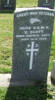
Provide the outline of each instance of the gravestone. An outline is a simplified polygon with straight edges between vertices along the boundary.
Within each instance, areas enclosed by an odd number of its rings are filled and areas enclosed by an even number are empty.
[[[38,0],[38,6],[41,7],[47,7],[53,9],[54,7],[54,0]]]
[[[54,15],[54,11],[50,9],[46,8],[20,8],[16,10],[14,14],[14,31],[13,48],[13,61],[12,76],[12,80],[15,81],[22,81],[21,84],[23,85],[23,81],[27,81],[24,84],[25,84],[32,81],[34,82],[37,81],[37,82],[41,81],[45,81],[47,80],[47,76],[49,63],[50,49],[51,45],[52,33],[53,29]]]
[[[9,12],[13,12],[15,9],[16,4],[16,0],[0,0],[0,12],[6,12],[4,13]]]

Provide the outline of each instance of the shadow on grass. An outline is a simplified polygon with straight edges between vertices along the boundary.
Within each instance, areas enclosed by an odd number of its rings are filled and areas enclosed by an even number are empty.
[[[43,84],[38,84],[40,85],[30,86],[24,86],[26,87],[20,86],[22,87],[15,86],[11,86],[9,87],[5,97],[5,100],[47,100],[47,98],[51,99],[52,98],[51,95],[50,96],[47,92],[47,85]]]

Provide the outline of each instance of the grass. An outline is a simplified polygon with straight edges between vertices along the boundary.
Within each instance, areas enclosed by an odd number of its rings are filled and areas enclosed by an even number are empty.
[[[12,44],[13,40],[13,14],[0,14],[0,73],[10,73],[11,72],[12,62],[12,48],[13,42]],[[21,1],[17,0],[17,4],[16,7],[32,7],[37,6],[38,3],[36,2],[39,0],[19,0]],[[55,59],[55,29],[54,29],[53,33],[52,42],[51,51],[50,58],[49,71],[51,70],[53,62],[53,59]],[[55,23],[54,26],[55,27]]]
[[[53,34],[52,39],[51,50],[50,54],[49,67],[49,71],[51,71],[53,64],[53,60],[55,60],[55,34]]]
[[[27,7],[34,7],[38,5],[38,0],[17,0],[16,5],[17,3],[16,7],[20,8],[24,7],[22,8]]]
[[[22,87],[12,87],[6,88],[8,87],[3,87],[1,88],[0,86],[0,100],[55,100],[55,87],[53,86],[49,87],[51,86],[46,86],[48,87],[44,86],[44,88],[42,84],[41,86],[36,86]]]
[[[0,72],[10,72],[12,71],[10,69],[12,68],[9,66],[12,66],[12,46],[13,32],[13,14],[0,14]],[[10,71],[8,71],[8,70],[9,70]]]

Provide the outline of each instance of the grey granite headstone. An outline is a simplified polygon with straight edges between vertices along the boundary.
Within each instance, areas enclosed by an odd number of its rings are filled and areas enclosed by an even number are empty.
[[[41,7],[47,7],[53,9],[54,7],[54,0],[38,0],[38,6]]]
[[[6,12],[4,13],[9,12],[13,12],[15,9],[16,4],[16,0],[0,0],[0,12]]]
[[[13,81],[25,81],[23,80],[32,81],[37,81],[37,82],[41,81],[45,81],[47,80],[47,76],[49,63],[50,49],[52,36],[53,26],[54,18],[54,14],[53,10],[42,8],[20,8],[15,11],[14,18],[14,33],[13,48],[13,62],[12,77]],[[22,85],[22,82],[21,83]]]

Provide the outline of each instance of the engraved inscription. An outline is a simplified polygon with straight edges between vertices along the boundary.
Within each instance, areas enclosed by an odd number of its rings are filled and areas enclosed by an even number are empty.
[[[29,18],[28,21],[26,20],[27,22],[29,24],[24,24],[22,25],[23,24],[19,25],[18,30],[19,28],[19,34],[16,34],[16,38],[19,39],[21,40],[19,41],[30,41],[28,40],[33,41],[37,41],[35,40],[40,41],[45,41],[49,39],[50,39],[51,34],[50,33],[50,27],[47,23],[47,19],[46,22],[44,19],[43,21],[44,17],[42,20],[42,16],[49,17],[49,18],[54,16],[54,13],[52,12],[46,11],[42,10],[44,11],[37,11],[33,12],[35,11],[27,12],[23,12],[16,14],[17,19],[21,18],[21,21],[22,19],[23,21],[22,17],[23,19],[25,16],[25,20],[27,16],[28,17],[31,16],[33,16]],[[45,21],[45,25],[42,23]],[[25,23],[25,21],[23,22]],[[41,16],[41,17],[40,18],[40,16]]]
[[[32,40],[30,41],[35,40],[33,41],[38,40],[38,41],[47,40],[49,38],[50,38],[49,30],[49,26],[45,25],[47,26],[40,25],[42,26],[32,26],[34,27],[28,26],[23,26],[19,27],[19,30],[23,33],[25,34],[18,34],[17,33],[16,38],[18,38],[22,41],[25,41]],[[49,31],[45,33],[45,30]],[[40,36],[41,33],[41,38]]]
[[[48,3],[48,0],[46,0],[46,3]]]
[[[40,19],[37,18],[33,19],[35,18],[31,18],[30,21],[31,24],[37,23],[35,22],[41,23]]]
[[[7,0],[4,4],[5,9],[7,7],[12,7],[12,3],[11,5],[10,0]]]
[[[26,50],[28,56],[30,52],[30,59],[29,70],[32,70],[33,60],[34,52],[36,56],[38,51],[39,51],[38,45],[37,43],[34,49],[34,47],[35,43],[33,41],[31,44],[31,49],[29,44],[27,49]]]
[[[53,12],[43,11],[36,12],[30,11],[32,12],[27,13],[29,12],[23,12],[16,15],[17,18],[19,18],[27,16],[31,16],[34,15],[32,16],[39,15],[50,16],[54,16],[54,13]]]
[[[9,5],[10,1],[11,0],[7,0],[7,5]]]

